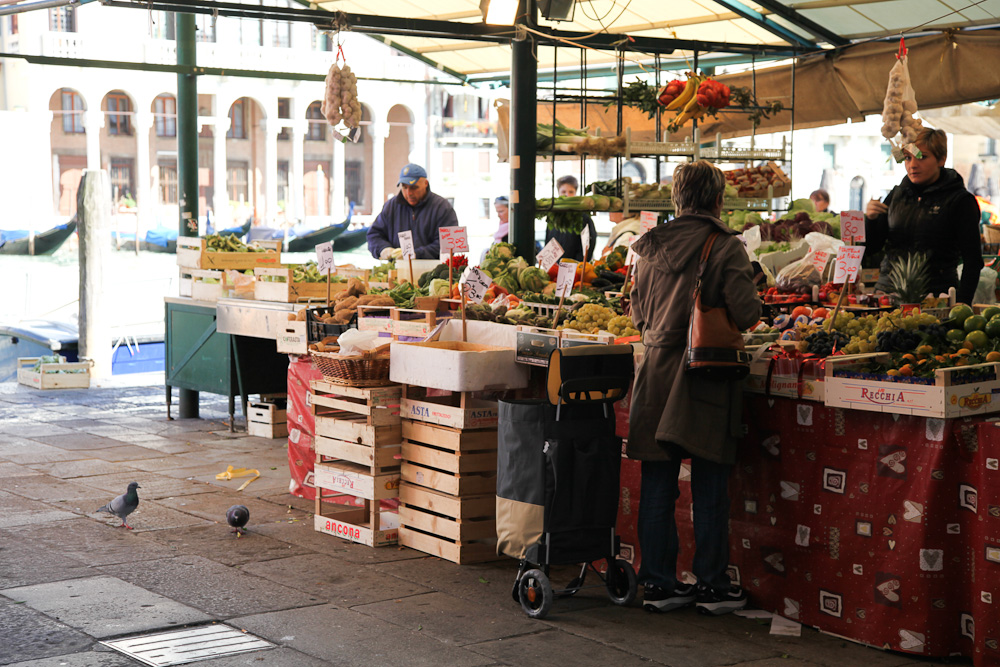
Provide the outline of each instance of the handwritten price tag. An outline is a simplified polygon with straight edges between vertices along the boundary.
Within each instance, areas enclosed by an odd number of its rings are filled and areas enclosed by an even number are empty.
[[[830,253],[826,251],[816,251],[813,256],[813,265],[821,275],[823,273],[830,256]]]
[[[590,229],[588,224],[581,231],[581,239],[584,259],[588,258],[587,257],[590,246]]]
[[[542,270],[547,271],[563,257],[564,250],[559,242],[553,238],[546,245],[537,255],[538,264]],[[584,233],[589,232],[585,227]]]
[[[641,235],[653,229],[657,225],[658,215],[656,212],[646,211],[640,211],[640,223]]]
[[[325,275],[328,271],[332,271],[334,264],[333,245],[332,241],[316,245],[315,248],[317,256],[318,272]]]
[[[560,262],[557,278],[556,296],[567,297],[571,294],[575,279],[577,264],[572,262]]]
[[[865,224],[863,212],[857,211],[845,211],[840,213],[841,221],[841,237],[851,243],[858,243],[865,242]]]
[[[482,303],[488,290],[492,283],[491,278],[477,267],[467,267],[460,281],[467,300],[472,303]]]
[[[413,241],[413,232],[411,230],[398,232],[398,236],[402,253],[401,259],[415,259],[415,249]]]
[[[833,283],[839,283],[856,282],[865,248],[862,246],[842,246],[838,251],[836,261],[836,268]]]
[[[464,253],[469,251],[467,227],[443,227],[439,228],[440,250],[444,253],[451,251],[458,253]]]

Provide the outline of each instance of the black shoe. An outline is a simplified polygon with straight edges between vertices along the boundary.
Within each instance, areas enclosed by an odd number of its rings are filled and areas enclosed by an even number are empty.
[[[696,598],[696,589],[694,585],[678,583],[671,592],[659,586],[648,584],[644,584],[644,591],[643,608],[648,611],[666,612],[685,607],[693,603]]]
[[[696,607],[700,613],[712,615],[721,615],[733,612],[744,608],[747,603],[747,597],[745,592],[741,587],[731,586],[728,590],[718,591],[706,586],[698,586]]]

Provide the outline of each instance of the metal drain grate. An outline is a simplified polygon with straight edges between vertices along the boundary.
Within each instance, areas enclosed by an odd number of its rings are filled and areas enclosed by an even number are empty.
[[[217,624],[182,630],[158,633],[102,642],[102,644],[153,667],[163,667],[272,648],[275,644],[225,625]]]

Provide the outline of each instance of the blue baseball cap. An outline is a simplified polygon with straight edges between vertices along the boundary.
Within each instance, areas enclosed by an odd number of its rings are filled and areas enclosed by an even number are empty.
[[[425,170],[422,166],[411,163],[408,164],[401,170],[399,178],[399,184],[408,185],[412,185],[416,183],[419,178],[426,178],[427,174]]]

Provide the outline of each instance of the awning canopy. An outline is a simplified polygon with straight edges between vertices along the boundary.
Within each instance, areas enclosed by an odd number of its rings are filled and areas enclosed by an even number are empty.
[[[968,8],[973,3],[944,0],[577,0],[572,22],[551,22],[541,18],[539,25],[582,35],[609,33],[638,38],[673,39],[694,42],[795,48],[801,53],[874,37],[890,37],[905,31],[927,31],[1000,24],[1000,0],[986,0]],[[390,41],[431,59],[449,69],[468,75],[471,80],[510,72],[511,63],[510,45],[472,40],[396,35]],[[311,5],[355,15],[375,13],[382,17],[444,21],[457,24],[483,24],[479,0],[380,0],[375,5],[367,0],[329,0]],[[580,67],[581,53],[578,49],[539,49],[539,70]],[[588,67],[614,63],[615,52],[588,50],[583,53]],[[677,49],[670,57],[678,61],[692,57],[691,49]],[[628,54],[628,58],[648,62],[650,58],[637,51]],[[714,51],[725,55],[725,47]]]

